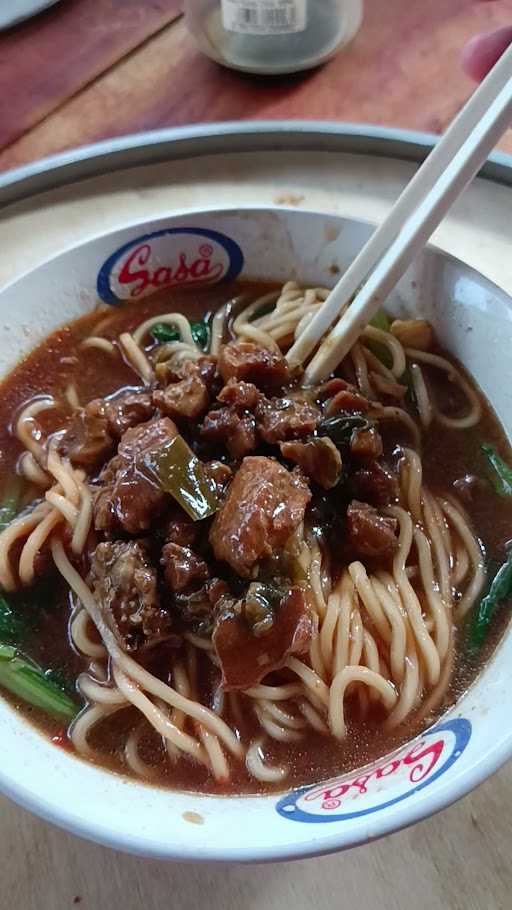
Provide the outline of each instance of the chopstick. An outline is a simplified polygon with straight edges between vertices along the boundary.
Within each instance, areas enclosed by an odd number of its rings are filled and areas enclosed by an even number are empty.
[[[305,372],[304,384],[313,384],[328,375],[346,355],[372,317],[439,224],[453,203],[474,177],[505,130],[512,123],[512,46],[504,54],[455,119],[398,199],[385,221],[376,230],[286,355],[292,368],[305,362],[338,316],[342,314],[337,324],[324,340]]]

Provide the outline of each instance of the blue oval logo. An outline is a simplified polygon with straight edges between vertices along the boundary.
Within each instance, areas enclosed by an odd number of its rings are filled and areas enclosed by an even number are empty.
[[[181,227],[164,229],[135,238],[122,246],[109,256],[99,271],[97,281],[97,291],[100,298],[109,305],[119,305],[127,301],[142,299],[164,288],[207,285],[234,280],[241,272],[244,262],[243,254],[238,244],[231,238],[217,231],[193,227]]]
[[[405,747],[378,763],[317,786],[309,786],[286,795],[277,802],[276,809],[280,816],[293,821],[307,823],[322,823],[335,822],[363,817],[385,809],[413,796],[442,776],[460,757],[468,745],[472,730],[470,720],[457,718],[439,724]]]

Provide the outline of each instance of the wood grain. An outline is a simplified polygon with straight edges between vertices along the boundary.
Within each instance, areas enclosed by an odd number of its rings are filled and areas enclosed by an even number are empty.
[[[179,15],[181,11],[181,0],[152,0],[142,3],[138,0],[64,0],[58,5],[33,19],[0,35],[0,148],[16,139],[125,55]]]
[[[510,910],[512,882],[509,853],[512,842],[512,817],[505,807],[509,805],[512,791],[512,767],[507,767],[465,800],[415,827],[368,846],[326,858],[269,866],[237,866],[223,867],[160,863],[123,855],[77,839],[31,817],[28,813],[0,800],[3,851],[0,907],[24,910],[62,910],[78,906],[80,910],[197,910],[206,906],[212,910],[310,910],[356,909],[366,910]]]
[[[474,33],[512,22],[512,0],[438,0],[434,3],[415,3],[410,0],[389,0],[385,3],[368,3],[364,27],[353,43],[326,66],[307,75],[275,79],[244,76],[213,64],[198,52],[181,19],[163,30],[66,103],[50,117],[0,154],[0,169],[7,169],[53,152],[111,136],[192,122],[265,118],[303,118],[345,120],[441,132],[475,87],[460,69],[460,49]],[[512,150],[511,134],[504,140],[503,149]]]

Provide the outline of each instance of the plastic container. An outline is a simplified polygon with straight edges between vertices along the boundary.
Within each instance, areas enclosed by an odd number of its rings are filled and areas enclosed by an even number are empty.
[[[361,26],[363,15],[363,0],[185,0],[185,16],[188,27],[204,53],[220,64],[243,71],[260,74],[280,74],[297,72],[314,67],[328,60],[353,38]]]

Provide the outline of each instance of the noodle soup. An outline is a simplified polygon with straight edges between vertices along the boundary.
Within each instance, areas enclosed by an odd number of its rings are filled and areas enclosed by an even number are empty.
[[[301,376],[290,372],[283,354],[328,293],[327,289],[240,282],[199,291],[166,292],[116,310],[103,306],[54,333],[5,379],[0,404],[3,504],[0,543],[0,683],[5,694],[58,744],[86,759],[155,784],[218,793],[262,792],[315,782],[374,760],[428,726],[464,691],[492,649],[506,621],[511,575],[506,549],[512,514],[512,500],[507,489],[512,459],[497,419],[461,367],[445,355],[426,320],[393,321],[382,312],[331,377],[317,387],[302,387]]]

